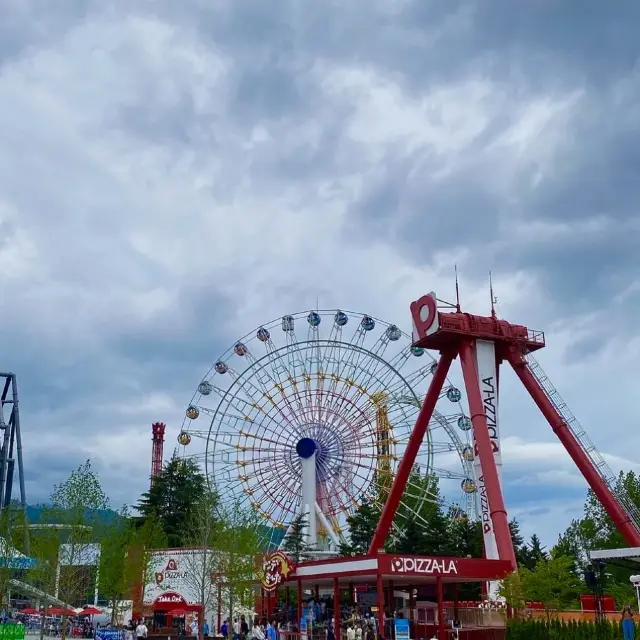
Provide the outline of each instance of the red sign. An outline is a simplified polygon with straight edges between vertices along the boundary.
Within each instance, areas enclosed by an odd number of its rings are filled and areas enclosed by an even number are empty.
[[[379,554],[378,559],[378,566],[381,573],[388,575],[400,575],[421,577],[434,579],[438,577],[461,580],[468,579],[499,580],[504,578],[511,570],[509,562],[502,560],[492,560],[472,558],[456,558],[421,556],[405,556],[385,554]]]
[[[432,292],[411,303],[410,308],[414,327],[413,338],[414,343],[438,331],[440,326],[439,323],[439,314],[437,308],[436,293]]]
[[[288,578],[289,574],[294,571],[294,566],[288,556],[284,553],[280,551],[275,552],[267,555],[263,558],[260,575],[262,586],[267,591],[274,591],[280,583]]]

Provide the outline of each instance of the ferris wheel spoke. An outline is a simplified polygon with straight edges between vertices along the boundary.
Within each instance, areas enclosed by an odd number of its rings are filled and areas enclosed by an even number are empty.
[[[278,526],[294,519],[300,508],[300,502],[299,497],[295,496],[292,491],[286,490],[275,482],[267,480],[263,480],[265,488],[269,491],[269,494],[264,494],[262,501],[255,501],[254,506],[259,505],[264,514],[268,514],[267,519],[275,522],[277,527]]]
[[[242,504],[252,507],[267,527],[260,535],[278,544],[275,529],[286,529],[301,510],[301,463],[295,447],[302,438],[312,438],[317,446],[316,466],[317,500],[323,514],[339,536],[363,496],[380,501],[388,491],[388,479],[397,472],[398,461],[404,454],[436,362],[429,353],[411,348],[411,338],[396,327],[359,313],[319,310],[286,316],[265,325],[241,339],[217,361],[198,387],[187,411],[179,441],[184,452],[205,465],[208,479],[225,504],[242,496]],[[426,513],[421,505],[440,500],[437,487],[426,480],[432,475],[442,480],[443,493],[454,495],[469,515],[475,514],[473,456],[468,423],[461,405],[460,392],[448,381],[436,407],[416,464],[421,480],[404,491],[399,514]],[[200,414],[211,422],[209,430],[193,422]],[[205,453],[197,451],[206,438]]]

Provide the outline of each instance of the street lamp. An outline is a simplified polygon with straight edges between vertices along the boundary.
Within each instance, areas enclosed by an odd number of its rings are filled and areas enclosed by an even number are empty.
[[[638,607],[639,612],[640,610],[640,575],[634,575],[630,576],[630,581],[633,585],[635,587],[637,599]]]

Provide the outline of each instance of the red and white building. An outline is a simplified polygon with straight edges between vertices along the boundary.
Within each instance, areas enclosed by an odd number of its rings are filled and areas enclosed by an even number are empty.
[[[279,589],[285,589],[289,599],[291,588],[297,592],[298,620],[302,619],[302,605],[305,590],[318,594],[322,591],[333,590],[334,602],[340,602],[345,590],[350,590],[352,599],[356,588],[369,586],[375,589],[377,623],[379,629],[384,630],[385,610],[392,608],[393,594],[399,591],[407,593],[409,601],[409,618],[413,624],[413,638],[447,638],[447,628],[450,624],[445,611],[445,604],[451,610],[451,619],[457,618],[458,600],[457,596],[459,584],[473,582],[478,583],[501,580],[513,570],[509,560],[394,555],[381,553],[377,554],[305,562],[295,566],[289,562],[286,566],[280,561],[269,564],[270,570],[263,582],[263,612],[266,616],[273,610]],[[435,595],[436,615],[421,621],[418,617],[415,594],[425,587],[431,587]],[[504,623],[500,628],[467,628],[461,636],[467,640],[477,640],[502,637]],[[336,606],[334,628],[340,628],[340,609]]]

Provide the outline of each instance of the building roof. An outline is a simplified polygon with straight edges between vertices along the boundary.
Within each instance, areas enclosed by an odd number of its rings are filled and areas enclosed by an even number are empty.
[[[615,561],[625,561],[640,567],[640,547],[633,547],[631,548],[608,549],[602,550],[595,550],[588,553],[591,561],[597,560],[614,562]]]

